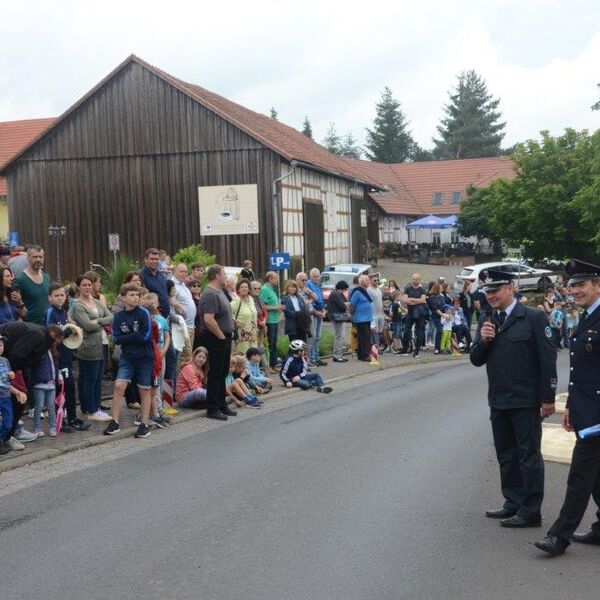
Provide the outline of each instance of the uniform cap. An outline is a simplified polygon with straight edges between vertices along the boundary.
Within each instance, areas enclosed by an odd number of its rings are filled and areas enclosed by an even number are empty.
[[[507,284],[512,283],[514,276],[514,274],[503,271],[491,269],[487,269],[480,272],[479,279],[483,285],[481,289],[485,292],[497,289]]]
[[[600,277],[600,266],[589,263],[577,259],[573,259],[567,263],[564,268],[566,273],[569,277],[568,285],[571,285],[575,283],[582,282],[595,277]]]

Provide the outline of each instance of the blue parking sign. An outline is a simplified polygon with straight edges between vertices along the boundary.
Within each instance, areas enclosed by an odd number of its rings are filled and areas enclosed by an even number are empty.
[[[10,233],[9,231],[9,245],[12,247],[20,245],[20,242],[19,233],[15,231],[11,231]]]
[[[290,253],[271,253],[269,256],[269,263],[271,270],[280,271],[284,270],[289,269],[290,265]]]

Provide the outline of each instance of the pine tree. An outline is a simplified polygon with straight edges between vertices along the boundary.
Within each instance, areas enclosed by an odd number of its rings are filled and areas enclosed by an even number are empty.
[[[502,154],[501,144],[504,134],[505,122],[498,121],[502,115],[498,108],[500,100],[495,99],[488,92],[485,81],[473,70],[459,74],[456,89],[449,93],[450,101],[444,108],[446,115],[437,130],[442,139],[434,139],[434,155],[440,159],[457,159],[498,156]]]
[[[278,120],[278,113],[274,107],[272,106],[270,110],[270,117],[275,120]]]
[[[345,157],[360,159],[362,154],[362,148],[358,144],[356,139],[351,131],[349,131],[340,143],[339,154]]]
[[[387,163],[397,163],[406,161],[410,158],[414,143],[411,135],[407,128],[408,124],[401,108],[400,102],[394,99],[391,89],[386,87],[382,93],[380,102],[376,106],[376,116],[373,122],[373,129],[367,129],[367,156],[370,160]]]
[[[331,122],[327,131],[326,137],[323,140],[322,145],[329,151],[335,154],[340,154],[342,141],[340,136],[337,131],[334,122]]]
[[[306,115],[303,122],[303,126],[302,133],[306,136],[311,139],[313,139],[313,133],[311,124],[309,119]]]

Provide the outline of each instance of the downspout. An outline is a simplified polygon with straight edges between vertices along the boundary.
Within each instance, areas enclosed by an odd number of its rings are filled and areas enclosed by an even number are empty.
[[[349,221],[349,251],[350,263],[354,260],[353,243],[353,232],[352,209],[352,200],[351,191],[358,187],[356,182],[351,182],[353,183],[348,184],[347,192],[349,204],[350,214],[348,221]]]
[[[280,213],[277,198],[278,191],[277,188],[277,183],[286,179],[292,175],[295,171],[297,164],[297,160],[293,160],[290,162],[291,170],[272,181],[272,185],[273,205],[275,210],[274,219],[275,247],[275,252],[280,252],[279,242],[281,235]]]

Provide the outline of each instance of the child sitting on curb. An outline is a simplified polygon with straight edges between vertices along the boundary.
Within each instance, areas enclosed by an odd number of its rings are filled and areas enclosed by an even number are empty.
[[[245,366],[245,359],[244,355],[235,355],[231,357],[229,374],[225,377],[226,391],[227,396],[232,398],[237,407],[241,407],[245,405],[254,408],[260,408],[264,403],[256,398],[247,387],[246,382],[250,376]]]
[[[246,352],[246,368],[250,375],[249,384],[260,393],[266,393],[272,389],[272,379],[265,376],[261,371],[260,367],[262,356],[261,350],[255,347],[250,347]]]
[[[280,373],[280,378],[286,387],[298,387],[304,390],[308,390],[312,387],[316,387],[316,391],[323,393],[330,393],[333,389],[325,385],[320,373],[312,373],[308,371],[305,355],[306,343],[301,340],[293,340],[289,346],[289,355],[284,359]]]

